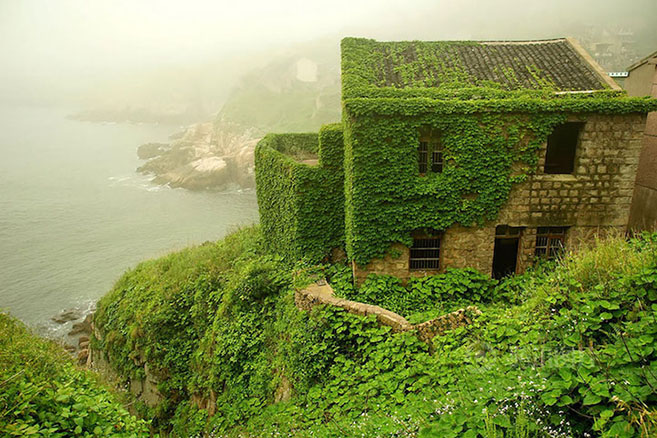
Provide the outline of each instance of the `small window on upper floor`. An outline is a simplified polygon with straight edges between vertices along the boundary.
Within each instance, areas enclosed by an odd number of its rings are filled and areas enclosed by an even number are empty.
[[[421,135],[418,150],[418,165],[419,173],[423,175],[429,172],[440,173],[443,171],[443,147],[439,135],[430,131]]]
[[[571,174],[574,172],[576,151],[580,132],[584,124],[581,122],[568,122],[563,124],[556,126],[553,131],[548,137],[545,161],[544,173],[549,174]]]

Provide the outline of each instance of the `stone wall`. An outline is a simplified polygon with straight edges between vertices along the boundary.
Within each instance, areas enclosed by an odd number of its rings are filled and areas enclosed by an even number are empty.
[[[391,327],[394,332],[398,332],[410,330],[412,326],[407,320],[400,315],[378,306],[347,300],[336,297],[333,293],[333,290],[324,280],[318,284],[313,284],[302,290],[296,291],[295,296],[295,303],[298,309],[303,310],[309,310],[318,305],[326,304],[342,308],[351,313],[364,316],[371,315],[375,315],[380,324]]]
[[[501,210],[496,221],[487,223],[480,227],[468,228],[456,225],[446,230],[441,241],[441,259],[439,273],[449,267],[460,268],[471,267],[491,274],[496,225],[507,225],[524,228],[521,236],[518,260],[518,272],[522,272],[533,261],[536,238],[536,229],[540,226],[569,226],[566,241],[567,246],[573,249],[579,244],[596,234],[614,232],[624,232],[627,227],[642,143],[645,121],[644,114],[612,115],[593,114],[569,117],[571,121],[585,121],[580,135],[575,161],[575,173],[565,175],[543,173],[546,145],[539,152],[538,172],[513,188],[508,201]],[[369,273],[390,274],[406,280],[413,275],[424,275],[436,272],[408,271],[409,250],[402,245],[394,245],[392,253],[402,254],[396,258],[388,256],[383,259],[374,260],[364,267],[354,265],[354,277],[359,284]]]
[[[319,305],[329,305],[339,307],[350,313],[364,316],[375,315],[379,324],[391,327],[394,333],[415,330],[419,339],[428,343],[436,336],[442,335],[445,331],[457,328],[471,323],[473,317],[482,314],[477,307],[472,306],[449,313],[419,324],[412,325],[402,316],[378,306],[339,298],[335,296],[332,287],[322,280],[316,284],[312,284],[304,289],[295,291],[295,304],[299,310],[308,311]]]
[[[630,218],[630,228],[634,231],[657,230],[657,112],[653,112],[648,115],[643,140],[637,177]],[[647,79],[644,85],[649,89],[652,96],[657,98],[657,68],[654,64],[646,63],[642,68],[652,73],[652,79]],[[657,56],[654,61],[657,62]]]
[[[125,376],[120,376],[113,368],[108,357],[108,353],[102,350],[95,350],[90,344],[87,367],[103,375],[107,380],[116,384],[123,382],[127,379],[127,389],[134,395],[137,400],[141,401],[150,407],[155,407],[163,398],[158,388],[159,383],[166,377],[149,368],[141,352],[137,352],[133,360],[136,366],[143,367],[143,378],[128,378]],[[103,334],[95,326],[92,321],[91,326],[94,337],[99,340],[103,340]]]

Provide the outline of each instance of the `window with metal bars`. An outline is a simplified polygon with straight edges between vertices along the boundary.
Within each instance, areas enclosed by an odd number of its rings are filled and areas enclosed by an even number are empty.
[[[565,238],[568,227],[537,227],[537,233],[535,255],[538,257],[543,257],[549,259],[554,259],[564,252],[565,244]]]
[[[425,136],[421,137],[418,148],[418,163],[419,173],[423,175],[429,171],[435,173],[439,173],[443,171],[444,163],[442,142],[434,135],[431,136]]]
[[[426,174],[428,166],[428,141],[420,141],[420,144],[418,148],[418,154],[419,174]]]
[[[413,244],[410,250],[410,255],[409,266],[410,270],[436,270],[439,268],[440,252],[440,237],[428,236],[424,236],[420,237],[414,237]]]

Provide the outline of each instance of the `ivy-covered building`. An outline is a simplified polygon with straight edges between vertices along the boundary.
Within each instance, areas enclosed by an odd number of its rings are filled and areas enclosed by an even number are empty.
[[[450,267],[472,267],[495,276],[521,271],[537,257],[553,257],[565,246],[573,246],[601,232],[626,230],[647,112],[657,107],[653,99],[628,97],[574,40],[491,42],[381,42],[365,39],[347,38],[342,41],[342,124],[326,126],[317,134],[282,134],[265,136],[256,149],[256,178],[261,224],[270,247],[290,257],[318,260],[345,250],[358,281],[370,273],[388,273],[402,278],[435,273]]]

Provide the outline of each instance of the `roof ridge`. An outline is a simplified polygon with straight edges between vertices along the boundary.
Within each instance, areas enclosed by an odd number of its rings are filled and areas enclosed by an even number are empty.
[[[655,51],[643,57],[636,61],[632,64],[626,68],[626,71],[631,71],[642,65],[647,62],[653,58],[657,57],[657,51]]]
[[[566,40],[568,43],[574,50],[589,66],[602,82],[607,85],[613,90],[619,91],[623,89],[612,79],[583,47],[579,43],[575,38],[571,37],[567,37]]]
[[[567,37],[563,37],[559,38],[548,39],[530,40],[480,40],[474,41],[484,45],[488,45],[507,44],[511,45],[534,44],[546,44],[562,42],[567,41]]]

